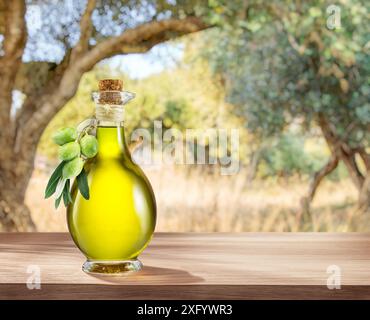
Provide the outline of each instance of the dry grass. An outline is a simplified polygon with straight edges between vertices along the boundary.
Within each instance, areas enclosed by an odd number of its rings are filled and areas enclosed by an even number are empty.
[[[190,170],[185,166],[178,166],[159,169],[145,169],[155,191],[158,207],[157,231],[205,231],[229,232],[252,231],[301,231],[297,219],[299,199],[306,192],[307,182],[300,182],[296,180],[286,181],[257,181],[251,186],[245,185],[245,175],[244,171],[232,176],[222,176],[217,173],[213,174],[206,173],[203,166]],[[370,231],[370,225],[366,216],[360,216],[353,217],[356,197],[356,191],[348,180],[337,182],[327,181],[321,186],[312,207],[313,223],[312,231],[329,231],[333,232],[354,231]],[[67,231],[64,208],[54,211],[52,200],[43,200],[43,190],[47,180],[48,174],[40,170],[35,170],[27,195],[27,201],[39,231]]]

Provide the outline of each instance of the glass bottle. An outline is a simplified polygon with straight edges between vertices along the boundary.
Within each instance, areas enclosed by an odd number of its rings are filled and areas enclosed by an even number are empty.
[[[136,258],[145,248],[149,242],[154,231],[156,220],[156,206],[154,194],[148,180],[141,169],[132,160],[125,139],[125,132],[123,123],[124,105],[133,98],[134,94],[122,90],[122,84],[121,80],[106,79],[99,82],[99,92],[95,92],[93,95],[96,106],[96,119],[97,123],[96,136],[99,143],[99,150],[96,158],[86,161],[85,168],[87,173],[90,192],[89,201],[82,197],[75,181],[71,190],[73,202],[67,209],[67,218],[69,231],[76,245],[88,259],[83,265],[83,271],[90,273],[97,273],[114,274],[140,270],[143,264]]]

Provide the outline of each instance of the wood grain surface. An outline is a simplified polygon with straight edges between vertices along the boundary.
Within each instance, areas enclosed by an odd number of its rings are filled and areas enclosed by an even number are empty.
[[[1,233],[0,238],[0,299],[361,299],[370,299],[370,234],[288,233],[157,233],[149,246],[140,257],[145,267],[142,271],[122,276],[92,276],[84,273],[80,268],[85,258],[74,245],[68,233]],[[37,265],[41,271],[41,289],[28,290],[26,280],[32,275],[26,272],[30,265]],[[341,289],[328,290],[327,283],[329,266],[336,266],[340,269]]]

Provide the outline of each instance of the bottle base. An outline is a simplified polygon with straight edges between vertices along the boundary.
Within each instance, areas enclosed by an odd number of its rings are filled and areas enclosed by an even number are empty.
[[[116,261],[94,260],[88,260],[83,264],[82,269],[85,272],[89,274],[110,275],[117,275],[126,274],[130,272],[135,272],[141,270],[143,266],[140,260],[135,259],[135,260]]]

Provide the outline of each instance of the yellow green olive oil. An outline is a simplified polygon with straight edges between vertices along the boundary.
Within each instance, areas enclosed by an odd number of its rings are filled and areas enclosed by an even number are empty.
[[[148,180],[142,171],[132,160],[125,142],[125,135],[123,126],[119,125],[104,126],[98,125],[96,134],[99,145],[99,150],[97,156],[86,163],[85,168],[87,172],[90,197],[87,201],[79,192],[76,180],[72,187],[72,195],[73,203],[68,206],[67,213],[68,227],[75,243],[84,254],[90,262],[119,264],[121,262],[135,260],[148,244],[154,231],[156,220],[156,206],[153,192]],[[110,272],[107,267],[102,272]]]

